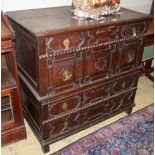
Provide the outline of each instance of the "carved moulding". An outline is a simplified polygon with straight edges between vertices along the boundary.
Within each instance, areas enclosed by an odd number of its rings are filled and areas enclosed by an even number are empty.
[[[73,6],[74,10],[73,11],[75,16],[82,18],[88,18],[99,19],[102,17],[100,16],[112,14],[118,12],[120,9],[120,0],[73,0]]]

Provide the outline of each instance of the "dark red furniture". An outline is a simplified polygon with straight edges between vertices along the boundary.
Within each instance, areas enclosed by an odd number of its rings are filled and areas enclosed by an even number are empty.
[[[16,57],[14,39],[15,41],[15,34],[6,17],[2,12],[1,21],[1,139],[2,145],[5,145],[10,143],[21,139],[26,138],[26,132],[23,120],[23,116],[21,98],[19,87],[19,81],[17,71]]]
[[[17,59],[21,84],[25,115],[28,122],[42,146],[43,152],[49,152],[49,144],[82,130],[97,123],[124,111],[130,114],[135,105],[134,100],[136,92],[138,79],[140,72],[144,45],[143,42],[144,35],[147,31],[148,25],[151,17],[147,15],[122,8],[121,14],[117,14],[106,16],[104,20],[98,21],[89,19],[85,20],[79,20],[74,18],[70,7],[58,7],[54,8],[50,8],[30,10],[10,12],[7,13],[11,24],[15,30],[17,39],[16,43],[17,51]]]

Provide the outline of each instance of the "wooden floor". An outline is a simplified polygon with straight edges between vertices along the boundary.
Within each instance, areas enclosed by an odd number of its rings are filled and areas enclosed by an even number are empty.
[[[11,144],[2,148],[1,153],[3,155],[43,155],[40,144],[39,143],[34,135],[26,122],[25,122],[27,133],[27,138],[26,140],[22,140],[18,142]],[[153,82],[148,79],[147,77],[143,76],[142,76],[139,81],[138,88],[136,95],[135,103],[136,105],[133,110],[133,112],[134,112],[147,106],[153,103],[154,101],[154,89]],[[107,120],[100,123],[94,126],[80,132],[64,139],[50,145],[50,152],[45,154],[46,155],[48,155],[58,150],[87,135],[95,131],[96,130],[101,128],[107,125],[116,121],[121,118],[126,116],[126,113],[124,112],[120,114]]]

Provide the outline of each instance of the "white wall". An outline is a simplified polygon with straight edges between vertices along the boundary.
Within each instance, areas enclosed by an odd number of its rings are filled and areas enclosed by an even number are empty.
[[[146,13],[148,14],[150,11],[152,3],[153,0],[121,0],[121,6],[134,10],[141,12]]]
[[[8,11],[21,10],[28,9],[41,8],[50,7],[63,6],[70,5],[72,4],[72,0],[1,0],[1,10],[5,11],[3,12]],[[121,0],[121,6],[132,9],[133,10],[140,11],[145,13],[149,13],[151,6],[152,0]]]

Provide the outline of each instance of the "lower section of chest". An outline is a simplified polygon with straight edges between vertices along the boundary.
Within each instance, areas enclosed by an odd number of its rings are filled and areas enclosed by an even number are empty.
[[[39,101],[26,85],[21,81],[25,115],[40,141],[43,146],[43,143],[50,145],[53,142],[63,138],[74,133],[82,130],[97,123],[102,121],[115,115],[121,112],[125,111],[130,114],[134,105],[134,100],[136,92],[136,88],[138,80],[138,72],[132,73],[116,77],[116,78],[104,81],[100,81],[97,83],[91,83],[84,87],[75,89],[70,92],[56,94],[55,96],[48,96],[44,101]]]

